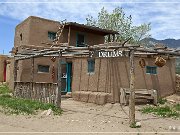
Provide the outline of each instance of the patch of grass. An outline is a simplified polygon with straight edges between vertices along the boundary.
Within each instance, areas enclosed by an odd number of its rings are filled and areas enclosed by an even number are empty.
[[[167,101],[167,99],[163,99],[161,97],[158,101],[159,104],[165,104]]]
[[[26,99],[18,98],[11,97],[11,95],[9,95],[10,90],[9,89],[6,85],[0,85],[0,105],[2,106],[3,110],[3,112],[10,114],[37,114],[35,113],[39,110],[45,110],[52,109],[52,110],[55,115],[57,115],[61,114],[62,110],[59,109],[59,108],[52,104],[44,103],[37,101],[30,100]]]
[[[179,109],[179,106],[173,106],[171,107],[167,105],[163,106],[149,106],[145,107],[141,110],[142,112],[143,113],[147,113],[145,114],[150,113],[160,116],[165,117],[180,118],[180,112],[176,109]]]
[[[5,94],[10,92],[10,91],[7,85],[0,85],[0,94]]]
[[[61,110],[55,106],[56,105],[46,103],[42,103],[38,101],[34,101],[26,99],[16,98],[12,97],[8,95],[4,95],[0,96],[0,104],[3,108],[6,113],[15,114],[37,114],[35,113],[39,110],[45,110],[52,109],[53,113],[56,115],[61,114],[62,110]]]
[[[174,104],[174,107],[176,111],[180,111],[180,104],[176,104],[175,106]]]

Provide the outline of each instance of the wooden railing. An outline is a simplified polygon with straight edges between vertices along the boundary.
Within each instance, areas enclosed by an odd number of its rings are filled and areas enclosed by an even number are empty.
[[[24,98],[27,99],[36,100],[46,103],[50,103],[55,104],[56,93],[57,89],[57,83],[46,83],[30,82],[15,82],[15,86],[14,95],[16,97]]]

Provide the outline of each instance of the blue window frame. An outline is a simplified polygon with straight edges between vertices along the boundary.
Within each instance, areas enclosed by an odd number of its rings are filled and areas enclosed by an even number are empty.
[[[146,73],[149,74],[157,74],[157,67],[155,66],[146,66]]]
[[[94,73],[95,69],[95,59],[88,59],[88,73]]]
[[[48,37],[50,40],[54,40],[56,37],[56,32],[48,32]]]

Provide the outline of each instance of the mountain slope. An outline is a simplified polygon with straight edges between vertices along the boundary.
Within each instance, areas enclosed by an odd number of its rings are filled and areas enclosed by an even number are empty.
[[[180,48],[180,39],[176,40],[177,39],[169,39],[159,40],[152,38],[145,38],[147,39],[143,39],[142,42],[146,42],[146,43],[151,45],[159,43],[161,43],[171,48]]]

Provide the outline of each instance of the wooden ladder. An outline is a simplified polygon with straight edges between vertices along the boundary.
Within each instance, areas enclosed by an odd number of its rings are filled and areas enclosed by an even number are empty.
[[[58,45],[60,37],[61,37],[63,31],[66,24],[66,20],[65,20],[61,21],[61,22],[57,32],[56,33],[56,37],[53,41],[53,45],[50,47],[56,46],[54,45]]]

